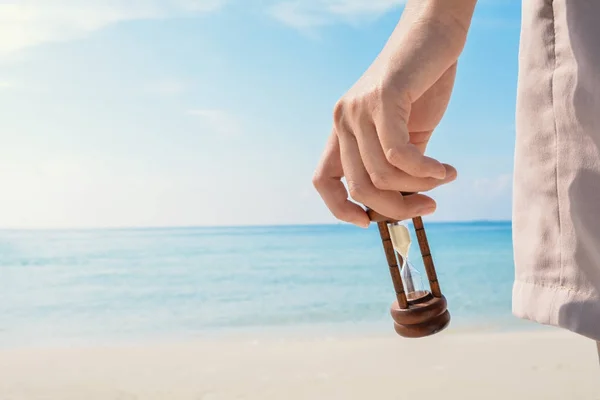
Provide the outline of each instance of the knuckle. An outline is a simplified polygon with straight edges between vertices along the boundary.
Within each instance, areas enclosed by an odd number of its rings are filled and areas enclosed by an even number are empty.
[[[400,161],[401,157],[399,149],[395,147],[391,147],[385,151],[385,156],[387,161],[393,165],[397,165]]]
[[[335,126],[338,127],[342,124],[345,112],[346,103],[345,99],[341,99],[336,102],[336,103],[333,109],[333,121]]]
[[[355,117],[359,116],[362,112],[362,102],[357,98],[352,98],[347,101],[347,109],[351,116]]]
[[[368,186],[355,181],[348,181],[348,191],[350,195],[354,200],[359,202],[363,202],[369,197],[372,192]]]
[[[370,173],[370,177],[373,184],[376,188],[382,190],[386,190],[391,189],[392,179],[391,174],[387,172],[374,172]]]
[[[322,189],[325,179],[325,178],[321,171],[317,171],[313,174],[312,179],[312,183],[314,188],[318,190],[318,191]]]
[[[353,124],[358,123],[363,120],[366,116],[368,108],[365,103],[367,100],[357,97],[346,96],[338,100],[335,105],[333,111],[333,122],[336,129],[343,131],[347,128],[349,124]]]

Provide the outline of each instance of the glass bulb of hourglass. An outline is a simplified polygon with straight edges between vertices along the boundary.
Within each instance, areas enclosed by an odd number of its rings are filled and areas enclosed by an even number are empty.
[[[426,295],[421,274],[417,271],[407,259],[403,259],[405,260],[401,269],[401,275],[406,295],[408,300],[413,300],[417,299]]]
[[[394,248],[399,255],[402,262],[400,267],[400,271],[405,292],[408,300],[413,300],[425,296],[426,294],[421,274],[418,272],[410,262],[408,258],[411,242],[411,236],[407,225],[402,222],[396,222],[389,225],[390,237]]]

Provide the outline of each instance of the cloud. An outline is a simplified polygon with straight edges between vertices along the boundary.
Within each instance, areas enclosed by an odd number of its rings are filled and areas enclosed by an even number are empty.
[[[229,113],[223,110],[209,109],[196,109],[187,111],[188,115],[199,117],[209,130],[225,136],[234,136],[240,134],[242,131],[242,124],[233,116]]]
[[[478,179],[473,182],[473,189],[476,194],[482,197],[489,198],[493,198],[510,195],[512,188],[512,182],[513,176],[510,174],[502,174],[495,177],[482,179]]]
[[[459,173],[459,179],[447,185],[443,185],[427,193],[437,202],[437,211],[429,219],[438,221],[481,220],[510,220],[512,215],[512,173],[506,172],[484,178],[466,177]]]
[[[330,20],[331,16],[325,15],[322,11],[315,7],[309,7],[303,6],[298,2],[286,2],[282,3],[276,4],[269,9],[269,14],[276,19],[286,25],[300,30],[317,26],[326,25]]]
[[[274,4],[268,9],[268,13],[273,17],[288,26],[298,29],[303,30],[331,24],[339,22],[356,23],[365,19],[369,19],[376,18],[402,5],[404,0],[297,0],[295,1],[286,1]]]
[[[228,0],[50,0],[16,0],[7,2],[0,2],[0,54],[6,54],[14,51],[44,43],[76,39],[82,37],[91,32],[115,23],[130,20],[163,18],[191,13],[196,14],[218,10]]]

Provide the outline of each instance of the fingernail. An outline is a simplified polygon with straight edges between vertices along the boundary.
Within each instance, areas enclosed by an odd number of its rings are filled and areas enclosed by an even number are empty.
[[[370,221],[361,221],[357,224],[359,224],[359,226],[366,229],[367,228],[370,226]]]
[[[441,169],[436,169],[433,173],[433,177],[439,179],[445,179],[446,175],[446,169],[442,166],[441,165]]]
[[[457,172],[454,170],[450,170],[443,179],[445,181],[451,181],[457,178]]]

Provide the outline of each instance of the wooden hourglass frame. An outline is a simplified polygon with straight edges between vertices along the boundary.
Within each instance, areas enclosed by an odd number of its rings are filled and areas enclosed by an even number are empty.
[[[441,291],[422,219],[420,216],[412,219],[415,232],[418,242],[430,288],[417,298],[407,299],[398,262],[403,263],[402,256],[396,252],[393,246],[388,225],[399,221],[386,217],[372,210],[367,209],[370,220],[377,223],[396,295],[396,301],[392,304],[390,312],[394,321],[394,329],[400,336],[408,338],[419,338],[432,335],[445,329],[450,324],[450,315],[447,309],[447,301]]]

